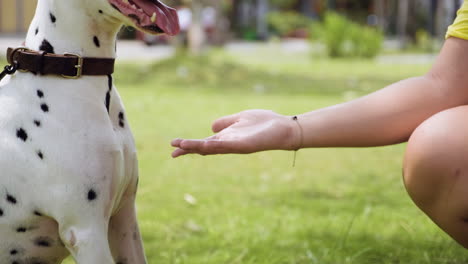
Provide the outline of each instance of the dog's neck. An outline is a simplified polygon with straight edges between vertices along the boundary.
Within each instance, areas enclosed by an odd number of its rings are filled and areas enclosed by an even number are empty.
[[[114,21],[101,10],[90,10],[83,6],[85,2],[75,1],[61,1],[39,0],[35,15],[28,32],[25,44],[26,47],[35,50],[42,50],[51,53],[61,54],[68,53],[72,53],[88,57],[104,57],[115,58],[116,37],[122,23]]]

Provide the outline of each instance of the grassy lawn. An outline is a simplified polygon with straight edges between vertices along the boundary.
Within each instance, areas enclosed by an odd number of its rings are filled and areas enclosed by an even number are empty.
[[[214,118],[249,108],[265,108],[288,114],[298,113],[342,102],[377,89],[402,78],[424,73],[429,65],[377,65],[369,61],[333,61],[302,56],[283,56],[265,51],[251,55],[219,53],[211,57],[196,60],[174,59],[154,65],[149,69],[133,65],[120,65],[117,81],[126,104],[138,144],[142,178],[139,196],[139,214],[149,263],[187,263],[220,264],[253,263],[257,264],[298,263],[467,263],[468,254],[443,233],[415,207],[406,194],[401,179],[401,163],[404,146],[363,149],[316,149],[299,151],[296,167],[292,167],[293,154],[288,152],[273,152],[244,156],[188,157],[177,160],[170,159],[169,140],[175,137],[199,138],[210,134],[210,123]],[[193,205],[183,198],[189,194],[198,201]]]
[[[118,65],[116,81],[127,108],[127,114],[135,135],[139,152],[141,181],[138,199],[139,217],[149,264],[313,264],[438,263],[468,263],[468,253],[449,238],[415,207],[405,192],[401,177],[401,163],[404,145],[379,148],[357,149],[318,149],[302,150],[298,153],[296,167],[292,167],[293,152],[272,152],[243,156],[234,155],[209,157],[190,156],[175,160],[170,158],[170,140],[175,137],[198,138],[210,135],[210,122],[217,117],[250,108],[266,108],[285,114],[295,114],[346,101],[375,90],[400,79],[424,73],[429,65],[392,65],[376,64],[371,61],[329,60],[301,55],[286,55],[266,50],[253,54],[215,52],[212,56],[199,59],[173,59],[148,66],[128,63]]]

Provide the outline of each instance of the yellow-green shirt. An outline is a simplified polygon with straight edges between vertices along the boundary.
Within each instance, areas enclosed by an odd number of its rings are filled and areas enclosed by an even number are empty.
[[[448,27],[448,30],[446,34],[446,38],[451,37],[455,37],[463,39],[468,40],[468,0],[464,0],[462,7],[458,10],[456,19],[452,25]]]

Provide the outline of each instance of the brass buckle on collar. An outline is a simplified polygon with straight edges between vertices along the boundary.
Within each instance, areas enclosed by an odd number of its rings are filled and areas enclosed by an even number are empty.
[[[76,75],[72,76],[62,74],[61,76],[68,79],[77,79],[81,77],[82,75],[83,67],[83,63],[84,59],[80,55],[71,53],[65,53],[64,56],[77,58],[77,64],[75,65],[76,71]]]

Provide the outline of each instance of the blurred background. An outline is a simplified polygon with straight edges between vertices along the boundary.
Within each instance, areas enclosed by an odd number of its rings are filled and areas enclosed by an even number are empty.
[[[432,51],[438,47],[433,43],[433,39],[442,40],[447,26],[451,23],[462,0],[297,0],[200,0],[196,1],[186,0],[167,0],[166,4],[178,8],[182,30],[180,36],[174,39],[163,36],[158,37],[146,35],[129,28],[123,30],[120,38],[140,40],[148,45],[173,45],[180,48],[187,47],[191,54],[198,54],[209,46],[222,46],[233,41],[268,41],[292,38],[326,43],[329,54],[333,56],[360,56],[373,57],[380,51],[383,40],[394,40],[393,46],[397,48],[412,48],[421,51]],[[33,15],[36,0],[0,0],[0,34],[14,36],[24,34]],[[360,34],[355,32],[365,32]]]
[[[440,49],[447,26],[451,24],[462,1],[452,0],[221,0],[178,1],[165,0],[165,4],[178,8],[182,31],[177,37],[149,36],[130,28],[122,29],[118,46],[118,59],[114,79],[126,107],[126,113],[136,139],[141,174],[138,198],[139,219],[149,263],[192,264],[425,264],[468,264],[468,253],[434,225],[410,200],[401,179],[401,164],[406,144],[379,148],[319,149],[300,150],[293,168],[293,153],[280,151],[259,153],[247,156],[184,157],[176,160],[171,159],[169,142],[175,137],[202,138],[211,135],[210,123],[218,117],[253,108],[270,109],[283,114],[293,115],[341,103],[375,91],[402,79],[426,73]],[[3,52],[7,47],[20,45],[34,10],[35,0],[0,0],[0,64],[4,65]]]
[[[431,40],[443,38],[447,27],[453,20],[462,0],[401,0],[397,1],[385,0],[232,0],[225,1],[218,0],[204,1],[172,1],[178,9],[183,31],[176,44],[188,46],[190,53],[198,53],[205,47],[210,45],[221,46],[233,40],[254,41],[267,41],[294,38],[315,41],[321,41],[326,44],[329,55],[334,56],[355,56],[374,57],[380,50],[384,37],[397,40],[398,48],[402,49],[411,47],[425,51],[431,51],[435,48]],[[136,36],[128,35],[144,41],[148,44],[164,43],[165,39],[150,37],[137,33]]]

